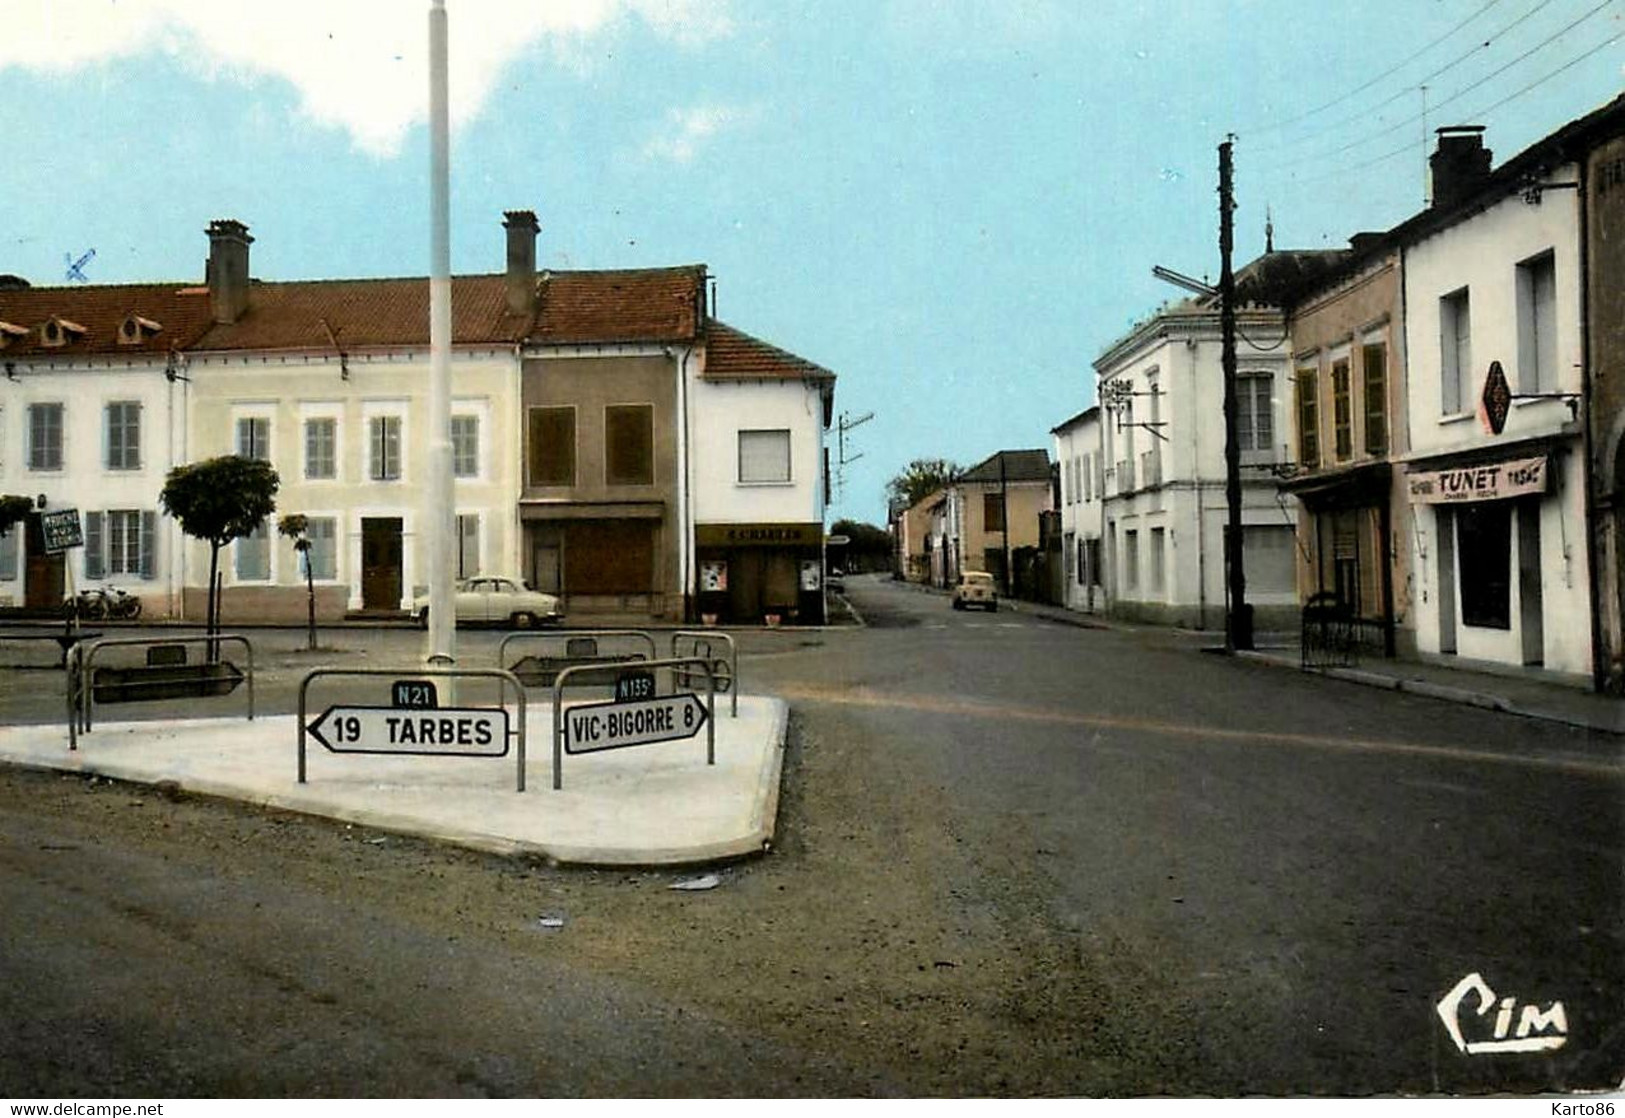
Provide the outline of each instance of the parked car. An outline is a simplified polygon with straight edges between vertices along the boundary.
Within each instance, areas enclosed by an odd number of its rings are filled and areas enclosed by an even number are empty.
[[[829,569],[826,579],[826,587],[829,591],[839,593],[844,592],[844,571],[838,567]]]
[[[992,574],[976,571],[966,571],[960,575],[952,594],[952,605],[955,610],[962,610],[975,605],[995,613],[998,609],[996,584]]]
[[[458,624],[508,624],[515,628],[530,628],[562,620],[558,599],[554,596],[533,590],[520,580],[501,576],[478,576],[458,582],[455,587],[455,616]],[[427,627],[429,600],[426,595],[415,598],[412,615],[420,626]]]

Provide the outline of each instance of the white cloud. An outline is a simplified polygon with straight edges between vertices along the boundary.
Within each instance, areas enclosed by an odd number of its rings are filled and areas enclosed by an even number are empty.
[[[59,74],[156,50],[215,80],[251,83],[266,76],[287,81],[298,91],[303,111],[316,122],[348,131],[357,147],[381,157],[396,153],[408,129],[428,118],[427,0],[283,0],[249,3],[221,0],[24,0],[7,6],[5,32],[0,38],[0,67]],[[682,45],[695,45],[729,33],[732,28],[723,0],[449,0],[450,105],[454,127],[477,116],[508,64],[539,41],[565,46],[636,18],[660,35]]]
[[[645,144],[644,156],[686,164],[693,161],[702,145],[726,129],[736,128],[752,123],[758,114],[751,109],[721,105],[702,105],[684,109],[668,110],[665,130]]]

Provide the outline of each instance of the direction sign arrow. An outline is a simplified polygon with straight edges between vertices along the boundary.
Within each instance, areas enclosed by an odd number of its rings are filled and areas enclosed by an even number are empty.
[[[483,708],[404,709],[376,707],[332,706],[307,727],[308,732],[330,752],[495,757],[505,756],[508,751],[508,715],[505,709]]]
[[[695,694],[686,693],[654,699],[632,702],[586,704],[572,707],[564,712],[566,753],[577,754],[693,737],[704,725],[708,717],[705,704]]]

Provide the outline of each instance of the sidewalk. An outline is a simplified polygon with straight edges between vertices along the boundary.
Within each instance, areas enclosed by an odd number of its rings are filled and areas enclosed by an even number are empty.
[[[740,695],[737,719],[729,716],[727,702],[716,702],[715,766],[707,764],[705,732],[685,740],[562,757],[562,790],[554,790],[551,704],[533,703],[526,714],[525,792],[516,791],[519,761],[516,749],[502,758],[331,753],[307,738],[307,783],[297,783],[297,717],[97,723],[70,753],[66,725],[0,726],[0,761],[25,767],[98,775],[339,820],[381,831],[413,835],[497,853],[537,855],[561,863],[601,866],[674,866],[700,864],[762,851],[774,835],[788,708],[777,698]]]
[[[1316,674],[1370,687],[1397,691],[1606,733],[1625,735],[1625,701],[1553,679],[1534,678],[1523,672],[1470,662],[1447,664],[1431,661],[1389,660],[1373,655],[1348,668],[1311,669]],[[1302,670],[1296,634],[1259,633],[1255,650],[1236,653],[1239,658],[1260,664]],[[1007,608],[1058,623],[1097,629],[1126,628],[1097,615],[1083,614],[1058,607],[1022,601],[1006,603]],[[1211,637],[1210,645],[1222,645],[1223,633],[1191,634]]]

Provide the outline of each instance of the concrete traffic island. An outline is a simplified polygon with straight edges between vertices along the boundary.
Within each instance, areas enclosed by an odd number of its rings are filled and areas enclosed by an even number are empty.
[[[539,855],[562,864],[605,866],[689,866],[761,851],[773,839],[789,708],[780,698],[740,695],[736,719],[717,702],[715,765],[707,765],[705,737],[562,757],[562,789],[553,789],[552,709],[537,703],[527,712],[526,792],[516,792],[517,753],[498,758],[331,753],[310,743],[306,784],[297,782],[297,716],[96,723],[71,752],[65,725],[0,726],[0,763],[98,776],[141,784],[174,784],[179,790],[328,818],[501,854]]]

